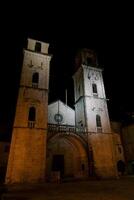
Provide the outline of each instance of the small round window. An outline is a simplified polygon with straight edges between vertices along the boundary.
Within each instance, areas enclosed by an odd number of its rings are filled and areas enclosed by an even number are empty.
[[[63,118],[64,117],[60,114],[55,114],[54,118],[56,122],[62,122]]]

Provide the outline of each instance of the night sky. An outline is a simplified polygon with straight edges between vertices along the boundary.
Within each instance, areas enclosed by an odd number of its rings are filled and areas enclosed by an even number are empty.
[[[49,53],[54,55],[51,62],[50,79],[50,84],[49,103],[60,98],[63,101],[65,101],[65,87],[68,91],[68,104],[73,107],[74,102],[73,85],[72,77],[74,70],[74,60],[75,54],[78,48],[89,48],[95,50],[97,54],[99,66],[105,69],[103,73],[106,95],[109,100],[108,105],[110,118],[114,120],[119,120],[123,117],[123,113],[134,111],[133,82],[133,37],[133,22],[130,7],[124,4],[120,5],[109,4],[109,5],[98,4],[92,5],[81,4],[66,5],[64,1],[64,5],[53,5],[51,1],[48,6],[45,1],[44,4],[15,5],[14,9],[8,9],[5,7],[8,15],[7,20],[3,15],[1,26],[1,59],[0,88],[1,92],[0,105],[0,134],[5,136],[0,137],[1,138],[11,134],[11,130],[15,108],[23,56],[23,48],[26,47],[26,42],[28,37],[50,43]]]

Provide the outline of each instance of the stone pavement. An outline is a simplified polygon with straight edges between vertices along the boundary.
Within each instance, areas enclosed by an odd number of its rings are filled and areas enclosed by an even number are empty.
[[[15,186],[10,187],[7,193],[2,194],[2,200],[91,200],[134,200],[134,176],[130,176],[130,177],[126,176],[116,180],[100,180],[80,181],[76,182],[56,183],[51,183],[35,185]]]

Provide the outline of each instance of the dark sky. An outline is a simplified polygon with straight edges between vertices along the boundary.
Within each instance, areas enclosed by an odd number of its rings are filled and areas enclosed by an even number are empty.
[[[1,31],[1,62],[0,85],[1,94],[0,103],[0,127],[1,132],[9,132],[7,127],[11,127],[13,116],[14,114],[21,68],[23,55],[23,48],[26,47],[26,41],[28,37],[50,43],[49,53],[53,53],[53,58],[51,64],[50,87],[50,95],[49,102],[53,101],[59,98],[64,101],[65,99],[65,88],[68,88],[68,102],[70,106],[73,106],[73,83],[72,78],[74,67],[74,57],[77,49],[85,47],[95,50],[98,56],[98,60],[100,67],[104,68],[103,74],[107,98],[109,99],[108,104],[110,117],[113,119],[119,119],[123,111],[134,111],[133,102],[134,102],[133,93],[133,28],[133,18],[131,10],[131,5],[104,4],[92,3],[88,1],[89,5],[85,4],[82,2],[73,5],[64,3],[55,5],[51,2],[42,4],[24,4],[22,5],[8,5],[8,9],[5,5],[5,15],[2,16]]]

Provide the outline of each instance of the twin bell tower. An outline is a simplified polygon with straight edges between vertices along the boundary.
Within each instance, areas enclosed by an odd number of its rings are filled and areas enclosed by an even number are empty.
[[[39,41],[31,39],[28,39],[27,47],[24,51],[24,56],[20,82],[15,117],[13,127],[12,137],[6,177],[6,184],[19,183],[31,183],[42,182],[45,180],[46,168],[47,163],[46,162],[47,137],[48,131],[48,97],[49,81],[50,63],[52,56],[48,52],[49,44]],[[79,51],[76,57],[76,70],[73,77],[74,81],[75,111],[75,126],[78,127],[83,128],[84,132],[88,135],[87,140],[87,157],[89,161],[91,156],[91,151],[94,159],[92,160],[94,172],[96,175],[104,178],[111,177],[116,177],[115,154],[114,156],[113,137],[111,131],[106,98],[102,74],[102,70],[98,67],[96,55],[92,50],[84,49]]]

